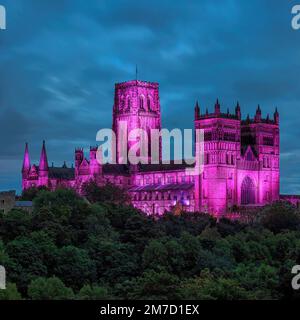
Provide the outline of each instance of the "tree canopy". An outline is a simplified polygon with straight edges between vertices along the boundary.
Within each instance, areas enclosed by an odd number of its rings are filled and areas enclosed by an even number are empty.
[[[268,206],[257,212],[251,224],[223,219],[217,220],[207,214],[186,212],[179,216],[168,213],[159,219],[146,216],[126,203],[114,202],[108,196],[110,187],[104,192],[90,184],[89,194],[82,198],[73,191],[61,189],[54,192],[42,190],[33,193],[34,209],[32,213],[14,209],[9,214],[0,214],[0,264],[5,266],[7,273],[7,290],[0,291],[0,299],[80,299],[85,300],[108,299],[242,299],[274,299],[299,298],[299,293],[291,289],[291,270],[294,265],[299,264],[300,244],[299,212],[293,206],[280,202]]]

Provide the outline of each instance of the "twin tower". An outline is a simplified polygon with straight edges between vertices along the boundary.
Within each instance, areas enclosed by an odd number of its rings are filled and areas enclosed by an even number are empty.
[[[204,172],[197,176],[187,176],[186,171],[188,165],[179,165],[172,162],[168,165],[164,164],[152,165],[142,164],[132,169],[130,165],[99,165],[96,160],[96,148],[90,148],[90,155],[89,159],[85,157],[83,149],[78,147],[75,152],[75,167],[68,168],[65,164],[61,167],[48,166],[45,143],[43,145],[40,163],[36,166],[30,164],[27,144],[26,147],[22,173],[23,189],[36,186],[46,186],[53,190],[60,186],[74,188],[80,193],[82,184],[91,179],[97,179],[103,183],[110,182],[126,188],[131,196],[133,205],[148,214],[160,215],[179,205],[183,206],[185,211],[202,211],[218,215],[232,211],[242,207],[261,206],[279,199],[279,182],[280,178],[279,163],[280,150],[279,145],[279,116],[277,108],[272,116],[262,117],[261,107],[257,107],[254,118],[247,117],[243,120],[240,105],[236,105],[234,113],[222,111],[219,101],[216,101],[213,113],[207,109],[202,113],[197,102],[194,111],[194,123],[195,129],[204,129]],[[133,80],[115,85],[115,93],[113,111],[113,131],[118,135],[120,123],[126,122],[128,131],[139,128],[146,130],[149,138],[151,129],[161,129],[161,113],[158,83]],[[128,141],[128,150],[136,142]],[[121,156],[117,145],[117,160]],[[150,140],[148,153],[151,155]],[[161,160],[161,145],[159,147]]]

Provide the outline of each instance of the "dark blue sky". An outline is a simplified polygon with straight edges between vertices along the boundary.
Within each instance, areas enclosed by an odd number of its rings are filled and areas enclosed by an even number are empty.
[[[212,110],[214,102],[218,96],[224,111],[228,107],[233,111],[236,101],[240,101],[243,116],[254,114],[257,104],[261,105],[264,117],[268,112],[272,114],[276,105],[279,109],[281,126],[281,191],[285,193],[300,193],[300,90],[299,86],[300,54],[300,31],[294,31],[291,27],[291,7],[299,1],[275,0],[229,0],[161,1],[47,0],[0,0],[7,10],[7,30],[0,33],[0,189],[20,189],[21,181],[20,173],[25,141],[29,142],[31,161],[38,161],[42,142],[46,138],[49,161],[61,166],[65,159],[71,165],[75,146],[87,146],[95,144],[95,134],[101,127],[111,127],[114,83],[135,78],[135,64],[139,66],[139,79],[160,82],[163,127],[191,128],[193,124],[193,111],[195,100],[199,100],[202,110],[207,107]]]

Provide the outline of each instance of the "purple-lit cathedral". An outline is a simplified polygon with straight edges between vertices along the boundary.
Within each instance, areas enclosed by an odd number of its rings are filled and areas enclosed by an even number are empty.
[[[97,147],[91,147],[88,160],[81,148],[75,150],[75,167],[68,168],[64,163],[63,167],[54,167],[48,165],[45,143],[43,144],[39,166],[30,164],[28,148],[26,144],[22,173],[22,189],[38,186],[46,186],[52,190],[61,187],[75,188],[80,194],[82,184],[91,179],[96,179],[101,185],[109,182],[126,188],[130,193],[133,205],[148,214],[161,215],[166,211],[171,211],[175,206],[179,205],[186,211],[192,212],[197,211],[220,215],[242,208],[255,207],[271,203],[279,199],[279,182],[280,177],[279,166],[279,116],[277,108],[272,119],[268,116],[263,119],[258,105],[254,119],[247,118],[242,120],[240,107],[238,103],[233,114],[228,112],[223,113],[217,100],[213,113],[201,113],[198,102],[195,107],[195,129],[204,129],[204,170],[201,175],[191,176],[186,173],[187,164],[162,164],[144,164],[132,165],[120,164],[110,164],[100,165],[96,158]],[[152,129],[161,129],[161,115],[158,84],[134,80],[127,82],[116,84],[113,112],[113,129],[117,134],[120,121],[127,122],[129,132],[133,128]],[[161,161],[161,145],[159,155]],[[116,159],[121,159],[118,153]]]

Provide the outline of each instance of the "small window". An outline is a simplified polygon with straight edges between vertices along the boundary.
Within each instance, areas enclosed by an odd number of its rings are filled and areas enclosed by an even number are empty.
[[[150,97],[148,97],[147,102],[148,110],[151,110],[151,101]]]
[[[140,109],[144,109],[144,101],[143,96],[140,96]]]

